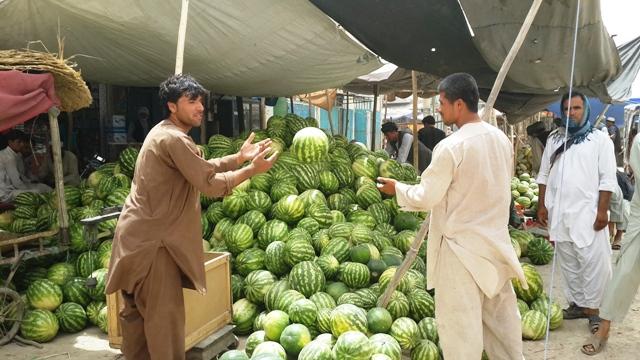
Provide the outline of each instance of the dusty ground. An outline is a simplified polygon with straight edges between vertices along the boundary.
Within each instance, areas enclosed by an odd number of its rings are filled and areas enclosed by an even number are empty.
[[[44,349],[37,349],[30,347],[22,347],[12,344],[0,348],[0,359],[22,360],[49,359],[55,360],[68,359],[89,360],[112,359],[120,352],[109,348],[106,335],[94,327],[80,334],[58,336],[53,342],[44,345]],[[631,310],[624,323],[615,325],[607,348],[604,353],[593,358],[597,359],[616,359],[625,360],[640,359],[640,296],[637,296]],[[589,359],[580,352],[580,347],[589,336],[586,319],[579,320],[565,321],[562,327],[551,333],[547,359],[566,360]],[[525,357],[529,360],[544,359],[544,340],[535,342],[525,342]],[[554,280],[553,298],[562,299],[562,279],[558,270]],[[551,266],[538,267],[546,282],[550,281]]]

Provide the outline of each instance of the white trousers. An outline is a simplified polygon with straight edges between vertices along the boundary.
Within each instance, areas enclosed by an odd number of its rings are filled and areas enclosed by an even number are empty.
[[[487,353],[488,357],[493,360],[516,360],[523,359],[521,321],[517,306],[517,300],[510,281],[506,282],[502,290],[492,298],[488,298],[480,289],[471,275],[444,241],[439,254],[435,283],[436,291],[435,299],[436,307],[436,319],[440,341],[440,345],[443,351],[444,358],[448,360],[458,360],[481,359],[483,348]]]
[[[569,303],[574,303],[579,306],[597,310],[600,307],[606,286],[611,277],[612,272],[611,263],[611,248],[605,232],[600,232],[606,236],[597,236],[595,240],[588,246],[581,248],[577,247],[573,241],[556,242],[555,248],[557,252],[558,260],[565,282],[565,297]]]

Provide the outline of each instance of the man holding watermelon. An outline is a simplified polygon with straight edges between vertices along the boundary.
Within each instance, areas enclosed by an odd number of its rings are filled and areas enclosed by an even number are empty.
[[[170,116],[155,126],[145,139],[137,161],[130,194],[127,198],[115,232],[106,288],[107,294],[121,290],[125,305],[120,315],[123,338],[122,351],[127,359],[185,359],[185,322],[183,286],[205,293],[205,279],[200,207],[200,192],[209,197],[219,197],[229,194],[235,186],[254,175],[268,171],[276,160],[277,154],[267,158],[270,147],[270,139],[252,145],[253,133],[245,142],[237,154],[217,159],[205,160],[188,133],[192,128],[200,126],[204,111],[203,100],[206,90],[190,75],[174,75],[160,85],[159,96],[166,105]],[[248,166],[240,167],[246,162],[250,162]]]
[[[434,149],[432,162],[422,174],[420,185],[408,185],[386,178],[379,178],[379,189],[384,193],[396,196],[401,209],[407,211],[432,211],[427,246],[427,287],[435,288],[436,318],[444,358],[450,360],[480,359],[484,347],[490,359],[523,359],[521,322],[511,281],[514,277],[526,284],[523,272],[511,244],[507,226],[510,203],[510,181],[513,167],[512,147],[507,137],[498,129],[480,120],[477,113],[479,96],[476,82],[469,74],[457,73],[444,78],[439,86],[440,100],[439,111],[446,125],[455,125],[460,129],[441,141]]]

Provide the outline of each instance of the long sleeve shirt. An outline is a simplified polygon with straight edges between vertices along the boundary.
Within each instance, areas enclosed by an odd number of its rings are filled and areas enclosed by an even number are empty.
[[[202,248],[200,192],[209,197],[219,197],[230,193],[235,184],[235,174],[231,171],[237,168],[237,159],[235,155],[206,161],[191,138],[166,119],[154,127],[149,133],[139,153],[130,194],[126,200],[115,231],[106,292],[111,293],[121,289],[131,293],[139,282],[143,281],[154,259],[156,250],[164,246],[184,274],[184,286],[204,293],[205,289],[204,258]]]
[[[549,136],[542,158],[540,170],[536,180],[538,184],[546,185],[545,203],[549,216],[549,232],[551,239],[558,242],[572,241],[580,248],[588,246],[595,240],[597,231],[592,228],[596,218],[600,191],[615,192],[618,185],[616,175],[616,163],[613,145],[606,133],[599,131],[592,131],[585,140],[572,146],[559,156],[551,167],[551,156],[564,142],[564,136]]]
[[[400,183],[396,185],[397,201],[403,211],[431,211],[431,219],[427,245],[427,284],[430,289],[439,285],[434,282],[442,242],[446,241],[458,258],[473,277],[479,287],[488,297],[492,297],[499,292],[508,280],[516,277],[523,280],[524,276],[509,237],[508,228],[510,197],[510,182],[512,170],[512,147],[506,136],[496,128],[484,122],[466,124],[458,131],[441,141],[435,149],[431,163],[421,176],[421,183],[413,186]]]
[[[28,182],[21,173],[20,167],[24,167],[21,155],[17,153],[8,146],[6,148],[0,151],[0,192],[5,193],[14,190],[28,189]]]

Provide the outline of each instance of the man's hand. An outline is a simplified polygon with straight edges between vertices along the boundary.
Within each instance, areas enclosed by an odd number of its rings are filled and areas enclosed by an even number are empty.
[[[605,228],[608,224],[608,215],[606,211],[598,211],[597,214],[595,221],[593,226],[594,230],[599,231]]]
[[[538,205],[537,218],[539,223],[544,226],[548,226],[548,212],[545,206],[539,203]]]
[[[239,165],[247,161],[251,161],[252,160],[266,149],[270,147],[271,143],[271,139],[266,139],[261,141],[254,144],[252,143],[255,137],[255,133],[252,132],[247,139],[246,139],[238,153],[238,159]]]
[[[268,158],[266,158],[267,154],[272,150],[268,147],[256,155],[252,160],[251,165],[249,165],[253,167],[253,175],[264,173],[271,169],[278,157],[278,152],[275,153]]]
[[[396,190],[395,188],[397,181],[393,179],[388,178],[378,177],[377,180],[377,187],[379,191],[387,195],[388,195],[392,196],[396,194]]]

